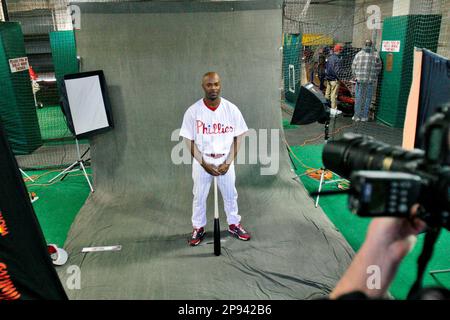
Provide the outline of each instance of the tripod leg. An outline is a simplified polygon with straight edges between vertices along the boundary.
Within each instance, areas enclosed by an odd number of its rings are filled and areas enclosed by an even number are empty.
[[[316,200],[315,205],[316,209],[318,207],[320,194],[322,188],[324,177],[325,169],[322,169],[322,171],[320,181],[318,192],[318,193]]]
[[[87,153],[90,149],[89,147],[83,154],[82,154],[80,159],[82,159]],[[65,178],[70,172],[71,171],[67,171],[61,179],[62,182]],[[86,160],[80,160],[78,161],[83,161],[85,162],[90,161],[90,158]],[[80,166],[80,169],[77,170],[82,170]]]
[[[82,170],[80,165],[80,168],[76,169],[75,168],[75,167],[71,168],[73,169],[68,171],[62,176],[63,177],[59,180],[62,181],[66,178],[68,174],[74,171],[78,170]]]
[[[19,167],[20,172],[27,178],[30,180],[30,181],[35,182],[33,179],[20,168]]]
[[[56,176],[49,181],[49,183],[53,182],[55,180],[60,176],[65,174],[67,172],[71,170],[74,166],[78,164],[78,161],[75,161],[74,163],[63,171],[61,172]]]
[[[438,270],[430,271],[429,273],[432,275],[440,273],[450,273],[450,269],[445,269],[447,270]]]
[[[82,169],[84,173],[86,179],[89,185],[90,189],[93,194],[94,190],[88,176],[84,166],[83,163],[83,161],[81,161],[79,162]]]

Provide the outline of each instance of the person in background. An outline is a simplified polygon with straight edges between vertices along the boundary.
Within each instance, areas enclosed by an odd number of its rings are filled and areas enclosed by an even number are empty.
[[[381,60],[374,48],[371,40],[366,40],[364,48],[359,52],[356,55],[352,63],[352,72],[356,81],[355,94],[355,111],[352,119],[355,121],[368,121],[370,107],[372,99],[374,85],[377,79],[382,66]]]
[[[343,48],[341,44],[336,44],[331,55],[326,59],[325,74],[325,78],[326,88],[325,97],[329,102],[331,107],[330,114],[331,116],[335,116],[342,113],[341,111],[337,109],[337,98],[339,87],[339,80],[338,76],[340,64],[340,59],[339,54],[342,52]]]
[[[307,81],[313,83],[314,77],[314,63],[313,59],[314,53],[312,49],[308,46],[305,46],[305,48],[303,52],[303,61],[304,63],[307,76]]]
[[[319,79],[319,88],[322,92],[325,88],[325,83],[324,85],[325,79],[325,70],[326,58],[325,49],[321,47],[314,56],[314,71],[317,75]],[[314,75],[312,77],[314,80]]]

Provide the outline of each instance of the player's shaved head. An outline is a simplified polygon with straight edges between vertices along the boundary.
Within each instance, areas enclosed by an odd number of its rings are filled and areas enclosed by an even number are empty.
[[[218,73],[213,71],[212,71],[205,73],[202,78],[202,83],[208,80],[208,78],[218,78],[219,82],[220,81],[220,77]]]
[[[208,100],[213,101],[215,100],[219,97],[221,88],[221,82],[220,77],[218,73],[213,71],[211,71],[204,74],[202,80],[202,87],[205,93],[205,98],[210,99]]]

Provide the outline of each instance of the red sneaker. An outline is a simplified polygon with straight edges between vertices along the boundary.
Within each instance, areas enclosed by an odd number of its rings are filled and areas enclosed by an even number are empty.
[[[203,239],[205,235],[205,232],[203,227],[197,229],[194,229],[192,232],[191,239],[190,237],[189,244],[192,246],[196,246],[200,244],[200,243]]]
[[[245,241],[251,240],[250,239],[251,237],[249,233],[245,230],[241,224],[236,224],[238,225],[232,224],[230,224],[228,229],[229,233],[235,236],[239,239]]]

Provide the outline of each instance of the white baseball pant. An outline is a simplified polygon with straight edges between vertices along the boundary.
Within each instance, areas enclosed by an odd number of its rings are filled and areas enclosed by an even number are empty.
[[[194,158],[192,167],[193,187],[193,205],[192,224],[194,228],[204,227],[207,223],[206,210],[206,203],[212,181],[214,177],[204,170],[198,162]],[[238,213],[238,206],[237,201],[238,195],[235,186],[235,174],[234,161],[225,175],[217,176],[217,184],[223,199],[224,205],[224,210],[226,214],[228,224],[239,224],[241,217]],[[226,156],[217,159],[211,158],[205,156],[205,161],[214,165],[218,166],[224,162],[226,158]]]

